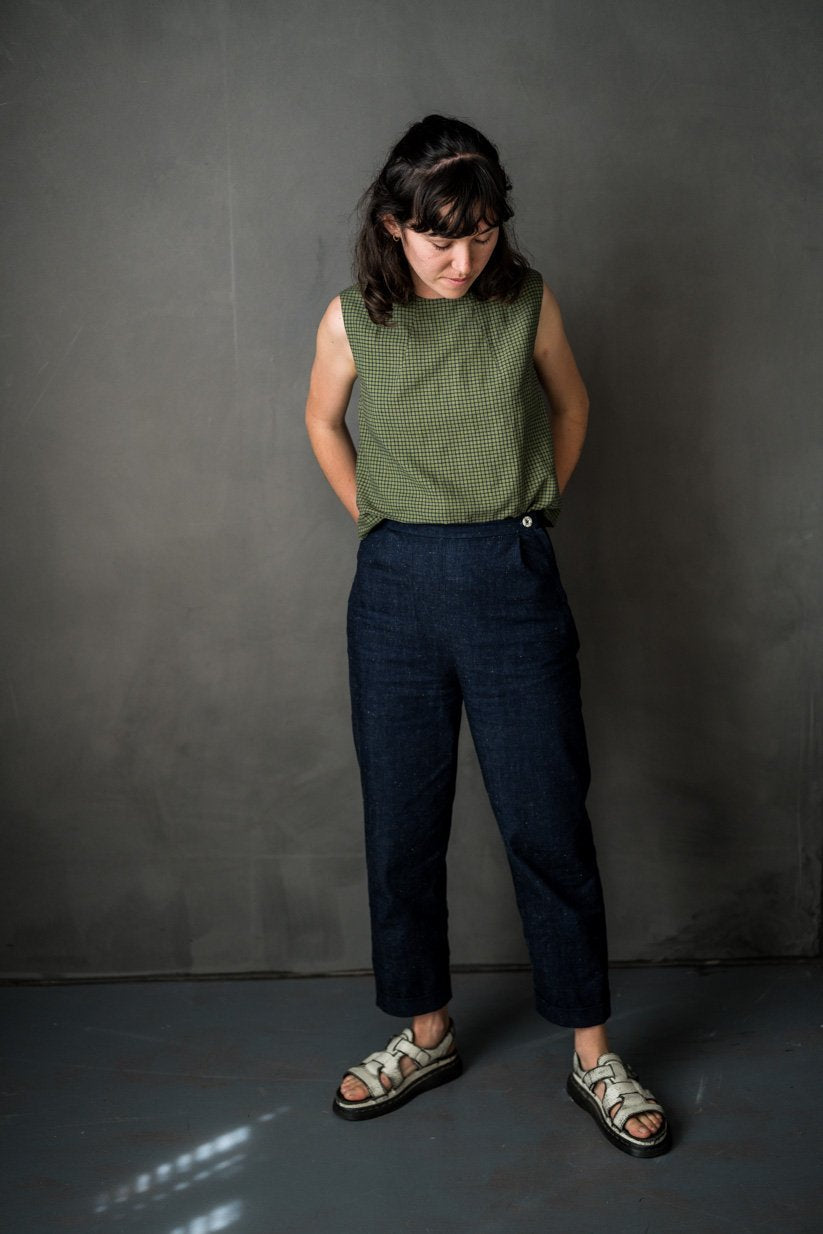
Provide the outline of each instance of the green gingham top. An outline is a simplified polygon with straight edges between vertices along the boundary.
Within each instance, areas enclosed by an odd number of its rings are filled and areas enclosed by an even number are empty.
[[[340,292],[343,318],[359,379],[359,444],[356,468],[357,536],[362,539],[385,517],[407,522],[475,522],[514,516],[529,509],[542,510],[553,525],[560,507],[548,413],[532,357],[542,298],[542,275],[530,268],[518,297],[512,304],[479,300],[471,289],[459,299],[415,297],[408,305],[393,305],[391,326],[377,325],[370,319],[357,283]]]

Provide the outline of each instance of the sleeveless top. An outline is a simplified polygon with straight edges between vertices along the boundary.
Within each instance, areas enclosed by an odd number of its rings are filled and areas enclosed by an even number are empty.
[[[531,268],[514,303],[478,300],[471,288],[461,299],[415,297],[408,305],[394,304],[390,327],[371,322],[357,283],[340,292],[343,319],[359,379],[359,443],[356,467],[357,533],[361,540],[385,517],[407,522],[476,522],[518,515],[527,510],[541,510],[553,526],[560,508],[548,411],[532,357],[542,298],[542,275]]]

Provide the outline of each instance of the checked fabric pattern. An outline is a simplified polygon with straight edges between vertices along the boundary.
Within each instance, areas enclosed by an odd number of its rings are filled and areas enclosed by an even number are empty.
[[[369,316],[357,283],[340,292],[343,319],[359,378],[359,443],[356,470],[359,539],[385,517],[407,522],[474,522],[515,516],[528,509],[542,510],[552,526],[560,510],[548,409],[532,358],[544,283],[540,273],[529,268],[518,297],[511,303],[478,300],[472,289],[458,299],[416,297],[406,305],[394,304],[391,326],[376,325]]]

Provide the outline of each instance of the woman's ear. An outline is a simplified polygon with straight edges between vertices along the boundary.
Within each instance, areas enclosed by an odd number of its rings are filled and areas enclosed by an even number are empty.
[[[400,227],[392,214],[387,214],[380,217],[382,224],[386,232],[390,239],[399,241],[401,233]]]

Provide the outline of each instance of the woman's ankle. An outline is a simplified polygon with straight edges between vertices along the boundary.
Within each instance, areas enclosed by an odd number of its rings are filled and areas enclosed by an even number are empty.
[[[424,1047],[438,1044],[445,1034],[451,1019],[447,1005],[436,1011],[413,1017],[412,1022],[412,1030],[415,1043]]]
[[[605,1025],[598,1025],[574,1030],[574,1047],[584,1067],[594,1065],[599,1057],[609,1051],[609,1045]]]

